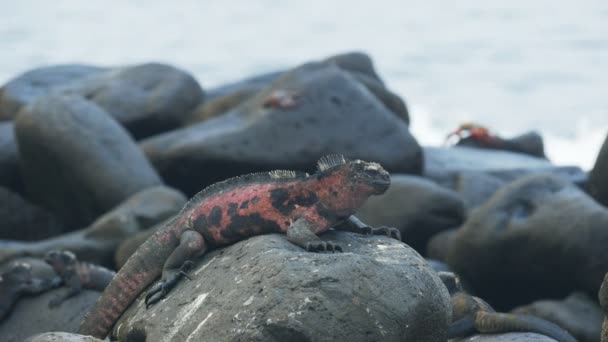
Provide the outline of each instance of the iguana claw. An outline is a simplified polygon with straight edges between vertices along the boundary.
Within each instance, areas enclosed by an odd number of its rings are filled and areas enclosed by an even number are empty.
[[[310,252],[343,252],[343,250],[341,246],[332,242],[328,241],[316,241],[312,242],[308,242],[306,245],[306,250]]]
[[[177,283],[182,277],[186,277],[187,279],[192,280],[192,278],[186,273],[193,267],[194,263],[190,260],[186,260],[182,265],[178,271],[168,276],[167,279],[162,280],[151,288],[146,294],[144,303],[145,303],[147,309],[152,305],[162,300]]]
[[[391,227],[383,226],[375,228],[372,228],[372,234],[377,235],[385,235],[387,236],[398,240],[401,241],[401,234],[399,229]]]

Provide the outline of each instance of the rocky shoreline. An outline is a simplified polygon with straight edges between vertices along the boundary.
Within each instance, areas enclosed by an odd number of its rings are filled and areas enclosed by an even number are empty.
[[[179,212],[189,198],[207,186],[237,175],[281,169],[314,172],[316,160],[331,153],[378,163],[391,173],[391,186],[385,194],[370,198],[356,215],[368,225],[398,228],[403,240],[337,231],[322,234],[321,239],[341,242],[345,253],[309,253],[277,234],[257,236],[208,253],[196,260],[190,280],[182,280],[167,298],[146,311],[141,295],[114,326],[112,337],[124,341],[446,341],[459,305],[438,272],[454,272],[470,298],[479,298],[491,306],[471,313],[473,319],[486,310],[536,317],[582,341],[599,341],[606,307],[602,309],[598,295],[608,267],[608,136],[590,173],[575,166],[556,166],[544,157],[542,137],[532,132],[491,141],[463,138],[456,147],[421,146],[409,129],[411,117],[402,98],[386,87],[369,56],[355,51],[206,90],[187,71],[157,63],[111,68],[83,65],[46,66],[18,75],[0,88],[0,290],[0,309],[7,314],[0,322],[0,341],[99,341],[76,334],[80,321],[100,294],[88,289],[51,309],[48,301],[67,290],[60,285],[38,294],[17,290],[16,265],[31,265],[30,280],[53,277],[42,257],[51,250],[70,250],[81,260],[118,270],[145,239]],[[554,337],[508,327],[488,333],[479,323],[475,332],[454,341],[555,341]]]

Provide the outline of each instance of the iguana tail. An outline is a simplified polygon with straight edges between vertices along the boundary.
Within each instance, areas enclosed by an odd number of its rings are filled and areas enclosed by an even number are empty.
[[[128,260],[108,285],[95,304],[83,319],[78,334],[93,336],[97,338],[104,339],[122,314],[139,295],[153,282],[161,275],[163,264],[175,246],[167,246],[159,241],[155,235],[142,244],[138,249]]]
[[[532,332],[541,334],[553,338],[560,342],[576,342],[577,340],[565,330],[555,324],[540,318],[534,316],[517,314],[501,313],[478,311],[475,317],[475,329],[482,333],[494,333],[519,332]]]

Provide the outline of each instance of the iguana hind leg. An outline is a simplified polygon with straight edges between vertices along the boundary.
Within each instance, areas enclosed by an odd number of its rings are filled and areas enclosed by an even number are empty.
[[[287,237],[288,241],[305,249],[310,252],[321,252],[325,251],[332,252],[343,252],[342,247],[332,242],[322,240],[314,233],[310,222],[303,218],[299,218],[290,225],[287,230]]]
[[[351,215],[343,222],[339,225],[335,227],[335,229],[344,231],[348,231],[366,235],[385,235],[396,239],[401,241],[401,234],[399,229],[391,227],[383,226],[374,228],[364,223],[360,219],[353,215]]]
[[[495,333],[520,332],[532,332],[541,334],[552,338],[562,342],[576,342],[576,339],[565,330],[553,323],[537,317],[526,315],[477,311],[474,324],[477,331],[488,334]]]
[[[179,244],[166,261],[163,267],[162,279],[147,292],[145,299],[146,308],[164,298],[169,292],[179,281],[184,276],[188,278],[187,272],[192,268],[193,264],[192,259],[204,253],[207,248],[204,238],[201,234],[193,230],[186,230],[181,235]]]

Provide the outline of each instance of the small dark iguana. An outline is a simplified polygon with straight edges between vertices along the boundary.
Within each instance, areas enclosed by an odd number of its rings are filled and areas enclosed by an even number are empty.
[[[52,250],[47,253],[44,258],[45,262],[49,264],[61,279],[65,287],[66,285],[69,289],[66,293],[53,299],[49,303],[49,307],[53,308],[58,306],[66,300],[80,293],[82,289],[91,289],[99,291],[103,291],[117,273],[100,266],[84,262],[78,261],[74,253],[66,250]]]
[[[256,235],[275,233],[285,233],[289,241],[309,251],[342,251],[341,246],[321,240],[317,235],[333,227],[366,233],[383,234],[400,238],[398,230],[391,228],[369,228],[352,216],[370,196],[384,193],[390,185],[390,175],[379,164],[366,162],[360,160],[348,161],[342,156],[327,156],[318,162],[319,171],[312,175],[281,170],[238,177],[214,184],[195,195],[176,217],[143,243],[120,270],[89,313],[84,318],[79,333],[104,338],[124,311],[144,289],[162,274],[162,279],[147,292],[145,302],[147,306],[160,301],[183,276],[192,263],[191,259],[201,255],[210,247],[225,246]],[[350,223],[337,226],[341,222]]]
[[[472,296],[463,291],[458,278],[453,272],[439,272],[440,277],[448,289],[452,298],[452,322],[448,329],[448,337],[453,338],[470,336],[476,333],[489,334],[516,332],[531,332],[541,334],[553,338],[560,342],[576,342],[576,339],[563,329],[553,323],[534,316],[508,313],[498,313],[486,302],[478,297]]]
[[[27,294],[37,294],[56,287],[60,284],[60,279],[56,277],[49,279],[36,276],[32,271],[32,266],[28,263],[20,262],[14,264],[6,271],[0,274],[0,320],[4,319],[10,312],[13,306],[20,296]]]

